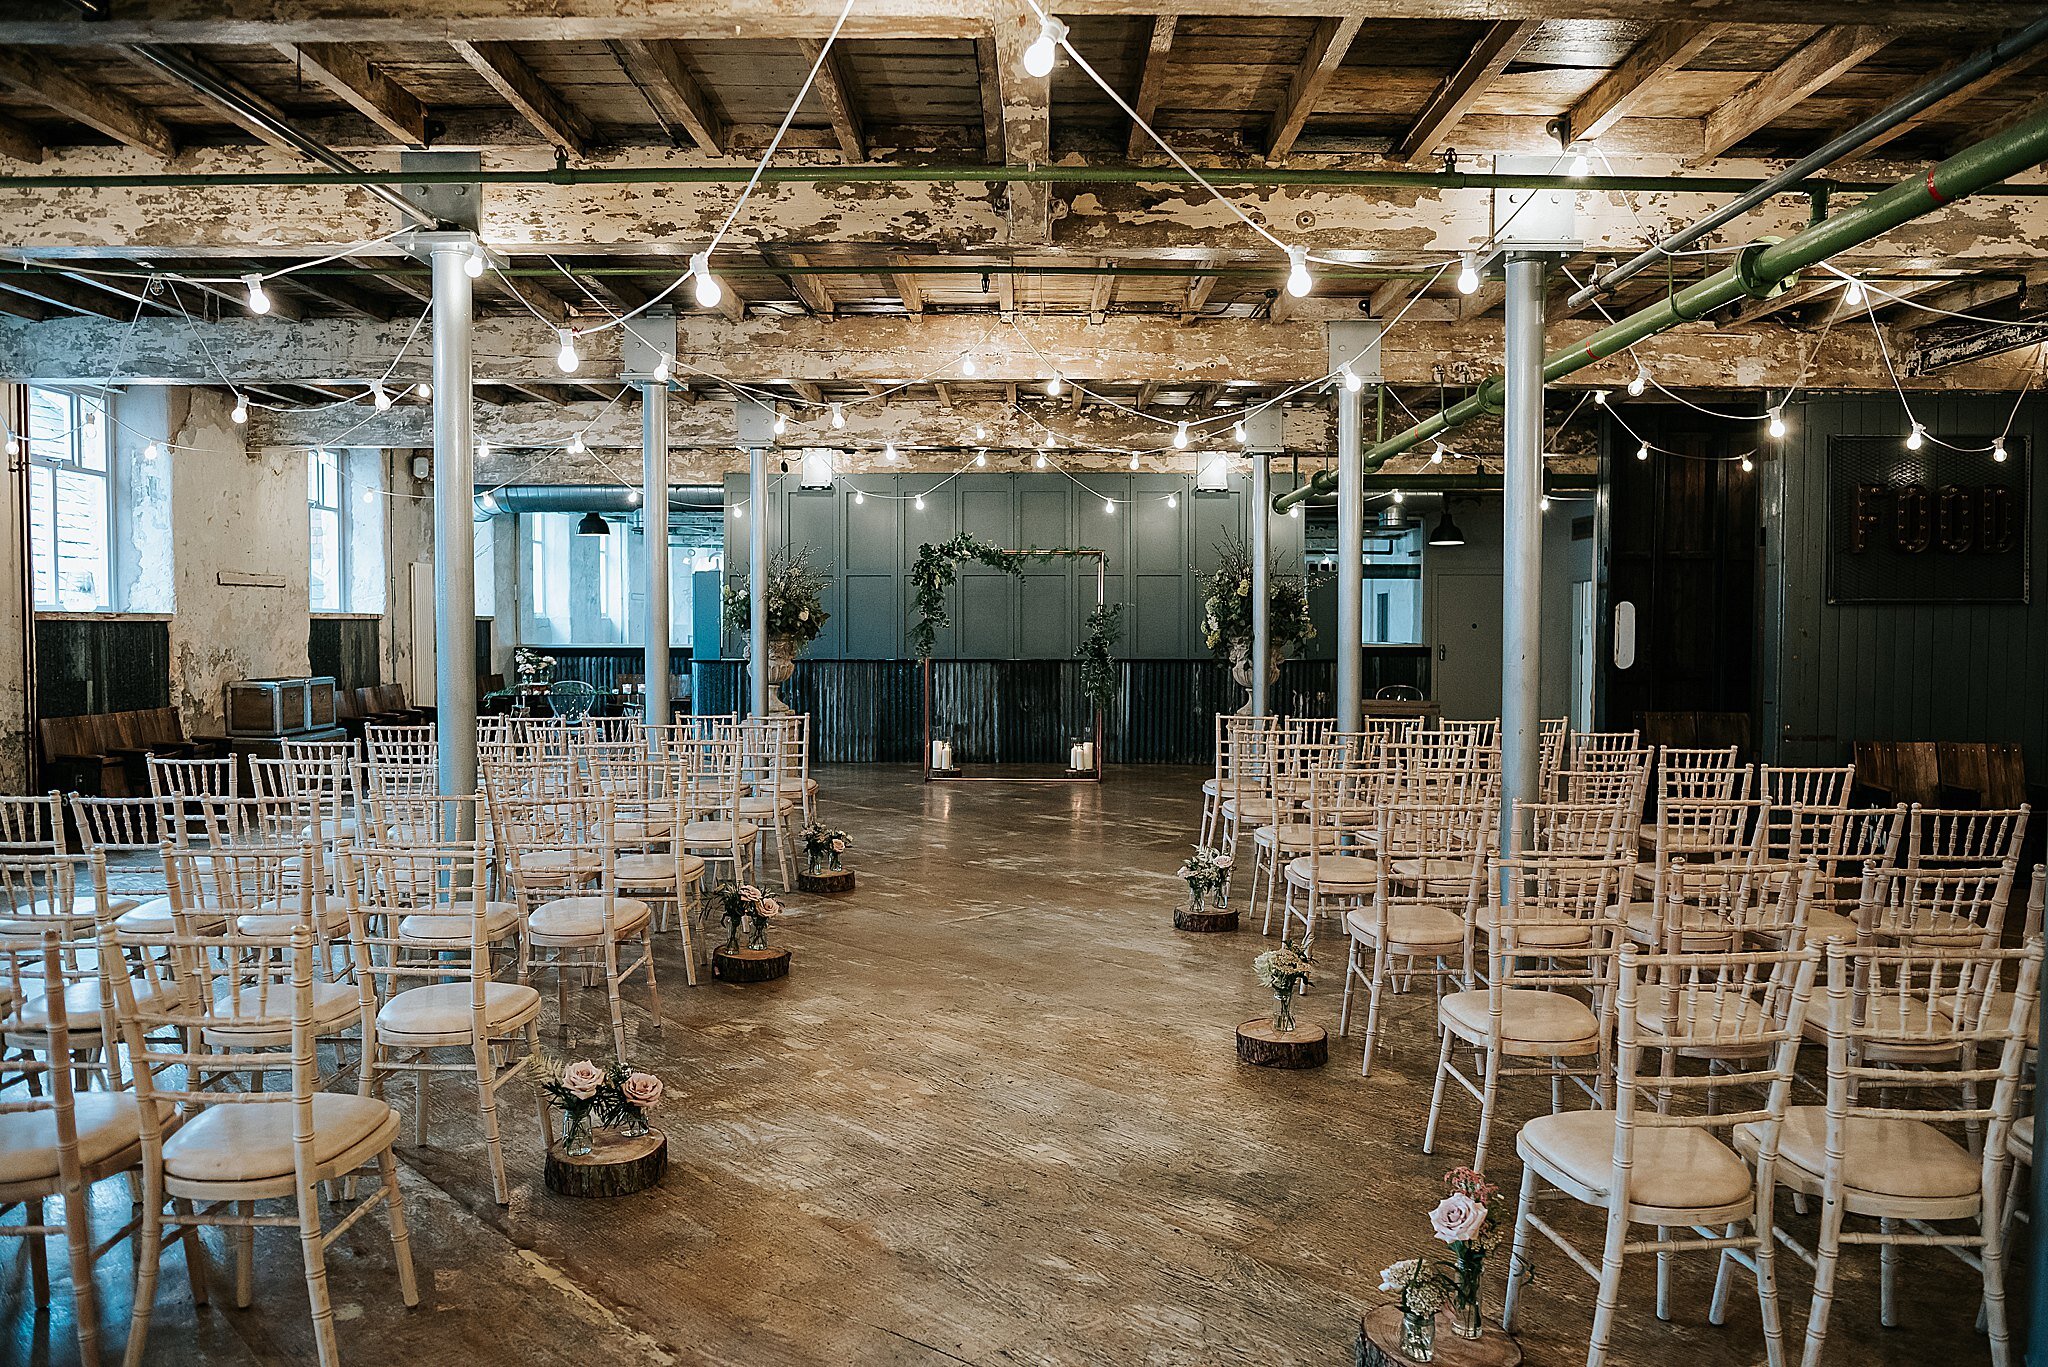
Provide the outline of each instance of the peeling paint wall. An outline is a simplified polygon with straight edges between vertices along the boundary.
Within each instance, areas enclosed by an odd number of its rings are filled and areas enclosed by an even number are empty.
[[[22,793],[27,781],[29,744],[27,658],[22,634],[28,611],[23,592],[25,547],[24,511],[25,488],[15,469],[26,456],[7,459],[4,480],[0,480],[0,792]],[[19,386],[0,382],[0,407],[11,429],[20,422],[21,396]]]

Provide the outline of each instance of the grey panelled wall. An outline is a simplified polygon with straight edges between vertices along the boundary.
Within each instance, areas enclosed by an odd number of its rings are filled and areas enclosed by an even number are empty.
[[[1190,570],[1210,571],[1221,539],[1245,536],[1248,497],[1244,477],[1234,477],[1226,493],[1194,494],[1188,477],[1157,474],[966,473],[946,480],[929,474],[840,476],[830,489],[799,490],[792,452],[791,473],[770,481],[771,549],[809,545],[831,581],[824,600],[831,618],[807,659],[905,659],[915,596],[908,580],[921,544],[943,542],[964,531],[1007,548],[1100,548],[1106,552],[1105,602],[1124,604],[1120,659],[1191,659],[1208,655],[1199,629],[1200,591]],[[1022,580],[971,563],[961,565],[948,608],[954,624],[937,636],[937,659],[1067,659],[1079,645],[1082,620],[1095,603],[1094,561],[1075,559],[1026,566]],[[1273,519],[1275,551],[1285,563],[1300,562],[1301,522],[1282,516]],[[727,568],[735,573],[744,566],[744,518],[727,517]],[[725,484],[728,508],[747,500],[745,476],[732,475]],[[1115,513],[1104,512],[1104,498],[1116,499]]]
[[[2031,552],[2036,580],[2029,604],[1828,605],[1826,464],[1829,435],[1906,436],[1910,427],[1895,397],[1867,399],[1815,399],[1787,411],[1790,430],[1776,457],[1763,463],[1762,736],[1774,759],[1787,763],[1846,763],[1855,739],[2021,741],[2026,749],[2030,782],[2048,780],[2048,610],[2038,577],[2041,528],[2048,514],[2039,454],[2048,439],[2048,405],[2031,400],[2020,409],[2012,434],[2028,438]],[[1916,395],[1914,411],[1933,437],[1979,445],[2001,432],[2012,409],[2011,399]]]

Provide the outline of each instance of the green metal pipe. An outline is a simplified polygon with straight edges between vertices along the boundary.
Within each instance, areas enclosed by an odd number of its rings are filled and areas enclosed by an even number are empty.
[[[1797,273],[1938,208],[2040,164],[2048,155],[2048,110],[1969,147],[1918,175],[1907,178],[1784,240],[1753,243],[1730,266],[1547,356],[1544,366],[1546,384],[1555,382],[1586,366],[1621,353],[1641,341],[1745,298],[1768,298],[1791,284]],[[1496,373],[1466,399],[1381,442],[1364,454],[1367,469],[1486,412],[1500,412],[1504,403],[1504,380]],[[1328,493],[1335,483],[1334,473],[1320,472],[1303,485],[1273,500],[1277,510]]]
[[[755,175],[750,165],[589,167],[564,166],[446,171],[367,169],[357,172],[264,172],[97,174],[53,174],[0,177],[0,192],[74,189],[382,186],[451,184],[593,186],[600,185],[745,183]],[[1670,175],[1596,175],[1372,169],[1215,168],[1201,170],[1202,179],[1219,186],[1501,190],[1514,189],[1740,194],[1763,183],[1762,178]],[[768,166],[759,177],[766,184],[872,184],[938,182],[1179,185],[1195,183],[1195,177],[1175,167],[1088,166],[890,165],[867,166]],[[1887,187],[1885,182],[1811,180],[1782,192],[1790,195],[1876,193]],[[2048,183],[2004,187],[1999,193],[2025,197],[2048,196]]]

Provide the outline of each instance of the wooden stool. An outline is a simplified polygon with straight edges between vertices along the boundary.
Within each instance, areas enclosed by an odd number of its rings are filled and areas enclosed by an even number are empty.
[[[1299,1025],[1293,1031],[1282,1032],[1275,1029],[1270,1018],[1261,1017],[1241,1023],[1236,1030],[1237,1053],[1241,1061],[1259,1066],[1287,1069],[1304,1069],[1324,1066],[1328,1058],[1328,1040],[1326,1031],[1318,1025]]]
[[[789,973],[791,953],[787,948],[772,948],[757,950],[749,948],[729,949],[721,945],[712,951],[713,976],[722,981],[736,983],[758,983],[783,978]]]
[[[545,1184],[548,1190],[561,1195],[584,1198],[605,1198],[634,1194],[659,1184],[668,1163],[666,1134],[656,1129],[632,1138],[605,1129],[594,1134],[591,1154],[568,1155],[559,1143],[550,1143],[545,1165]]]

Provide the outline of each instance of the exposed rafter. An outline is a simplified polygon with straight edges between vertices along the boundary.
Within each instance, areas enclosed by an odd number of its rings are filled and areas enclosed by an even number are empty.
[[[1154,16],[1137,94],[1132,106],[1140,119],[1149,124],[1155,115],[1163,87],[1177,25],[1177,17],[1168,13]],[[1127,156],[1133,161],[1158,152],[1152,141],[1134,122],[1128,137]]]
[[[166,125],[133,101],[114,90],[89,85],[64,71],[58,63],[28,49],[10,48],[0,40],[0,81],[57,111],[127,145],[167,158],[176,152],[175,140]]]
[[[1822,30],[1772,69],[1754,80],[1703,119],[1700,161],[1719,156],[1769,124],[1807,98],[1884,47],[1895,36],[1890,29],[1866,25],[1847,25]]]
[[[852,94],[852,87],[844,66],[842,50],[836,45],[828,50],[819,40],[803,39],[800,43],[806,62],[818,64],[817,77],[813,88],[824,104],[842,154],[846,161],[857,163],[867,160],[867,144],[861,119]]]
[[[1561,118],[1567,141],[1589,140],[1601,137],[1649,93],[1654,84],[1670,73],[1683,69],[1727,29],[1727,25],[1707,23],[1673,23],[1656,26],[1611,70],[1569,108]]]
[[[907,259],[899,256],[892,259],[892,264],[898,268],[890,274],[892,283],[907,313],[918,314],[924,312],[925,305],[922,291]]]
[[[1359,17],[1319,19],[1311,37],[1302,66],[1296,70],[1269,131],[1265,150],[1268,160],[1282,160],[1289,154],[1313,109],[1345,57],[1363,22]]]
[[[43,161],[45,150],[40,138],[33,130],[11,118],[0,116],[0,154],[18,161],[34,164]]]
[[[681,44],[670,41],[617,40],[610,44],[612,52],[664,124],[681,129],[701,152],[718,156],[725,151],[726,123],[716,112],[686,60]]]
[[[592,133],[589,121],[535,74],[508,42],[453,41],[454,50],[546,140],[570,155],[581,155],[588,147]]]
[[[1430,156],[1445,141],[1475,101],[1521,50],[1541,25],[1531,20],[1505,20],[1492,23],[1463,63],[1438,86],[1424,106],[1423,111],[1395,147],[1396,155],[1404,161]]]
[[[1181,310],[1181,318],[1184,323],[1193,323],[1200,318],[1217,284],[1218,277],[1211,275],[1200,275],[1189,278],[1185,302]]]
[[[837,306],[825,276],[799,269],[783,276],[807,311],[822,317],[829,318],[836,314]],[[801,253],[791,253],[788,258],[790,265],[801,268],[811,265],[810,258]]]
[[[331,43],[295,44],[277,43],[278,50],[294,61],[298,68],[341,98],[364,117],[402,143],[422,147],[430,141],[427,112],[422,102],[351,46]]]

